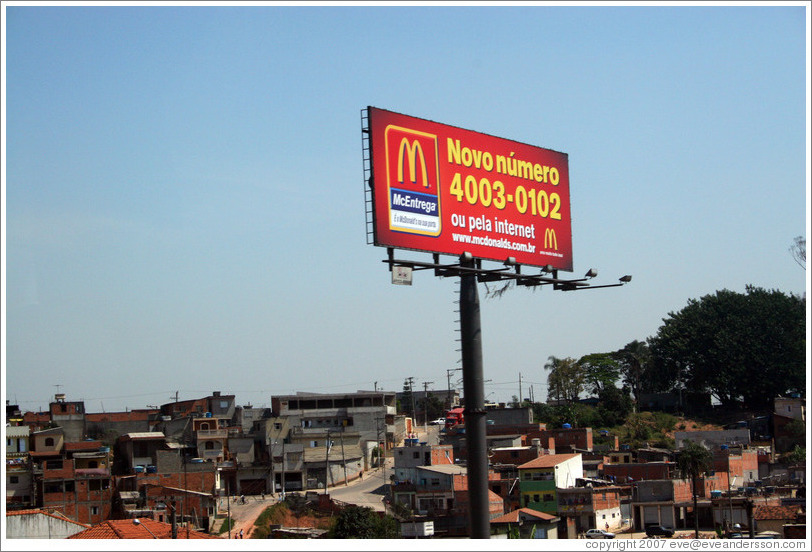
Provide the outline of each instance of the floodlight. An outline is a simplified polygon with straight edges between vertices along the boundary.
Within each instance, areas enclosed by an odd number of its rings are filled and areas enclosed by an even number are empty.
[[[624,275],[623,277],[619,278],[619,281],[625,283],[627,283],[631,281],[632,280],[632,276],[630,275]]]
[[[595,269],[591,268],[590,268],[588,272],[585,274],[585,278],[593,278],[597,276],[597,272]]]

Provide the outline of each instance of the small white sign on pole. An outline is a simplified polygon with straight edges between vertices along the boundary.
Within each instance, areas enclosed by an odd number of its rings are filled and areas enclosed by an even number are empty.
[[[392,284],[401,285],[412,285],[412,274],[413,270],[411,267],[403,266],[392,266]]]

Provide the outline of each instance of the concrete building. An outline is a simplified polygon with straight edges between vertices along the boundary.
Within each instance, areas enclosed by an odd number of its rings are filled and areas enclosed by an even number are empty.
[[[30,429],[27,425],[20,426],[9,426],[5,428],[6,444],[5,476],[6,484],[6,508],[16,508],[21,509],[33,507],[35,503],[35,492],[30,451]]]
[[[557,489],[563,489],[574,487],[577,479],[583,478],[582,454],[556,454],[541,456],[534,460],[518,466],[522,507],[530,508],[534,510],[556,515],[558,511]]]
[[[519,537],[527,539],[558,539],[558,527],[559,517],[527,508],[520,508],[490,520],[492,533],[491,538],[509,538],[510,531],[518,531]]]
[[[326,430],[340,430],[357,433],[367,463],[371,457],[371,450],[383,441],[388,450],[399,436],[395,435],[396,393],[379,391],[380,392],[359,391],[355,393],[331,394],[308,393],[302,392],[292,395],[279,396],[272,399],[272,417],[289,418],[291,439],[296,442],[306,441],[310,435],[323,435]]]
[[[604,487],[577,487],[557,490],[558,514],[561,517],[573,518],[575,522],[575,531],[579,533],[595,528],[613,531],[622,527],[621,501],[621,488],[614,486]]]
[[[56,394],[54,402],[49,404],[51,422],[56,425],[62,428],[66,441],[73,442],[78,442],[85,438],[86,434],[85,421],[85,409],[83,401],[66,401],[66,394]]]

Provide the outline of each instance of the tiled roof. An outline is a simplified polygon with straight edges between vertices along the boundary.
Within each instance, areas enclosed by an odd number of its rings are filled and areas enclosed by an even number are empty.
[[[553,467],[561,463],[581,455],[578,453],[574,453],[572,454],[565,454],[543,455],[517,467],[517,469],[526,469],[549,468]]]
[[[756,505],[753,515],[755,520],[795,520],[798,514],[803,514],[803,509],[798,506],[774,506]]]
[[[556,516],[537,511],[529,508],[521,508],[494,519],[489,522],[494,523],[518,523],[520,512],[525,515],[537,518],[544,521],[551,521],[557,518]]]
[[[172,528],[171,524],[159,522],[145,517],[136,524],[133,519],[121,520],[109,520],[73,535],[67,538],[74,539],[171,539]],[[196,531],[189,531],[188,538],[193,539],[215,539],[219,537]],[[187,529],[178,527],[177,532],[177,539],[187,539]]]

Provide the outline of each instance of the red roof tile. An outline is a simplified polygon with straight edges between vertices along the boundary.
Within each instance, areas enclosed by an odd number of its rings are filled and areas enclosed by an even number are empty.
[[[794,521],[799,514],[803,515],[803,508],[799,506],[774,506],[756,505],[753,515],[755,520],[792,520]]]
[[[137,525],[132,519],[122,520],[109,520],[73,535],[67,538],[74,539],[171,539],[172,526],[167,523],[158,522],[144,517]],[[196,531],[189,531],[188,539],[215,539],[219,537]],[[187,539],[187,530],[184,528],[177,528],[177,539]]]
[[[520,508],[497,518],[491,520],[490,523],[518,523],[520,512],[527,515],[546,521],[550,521],[556,519],[556,516],[537,511],[529,508]]]

